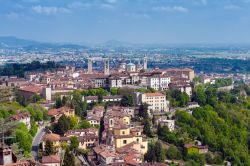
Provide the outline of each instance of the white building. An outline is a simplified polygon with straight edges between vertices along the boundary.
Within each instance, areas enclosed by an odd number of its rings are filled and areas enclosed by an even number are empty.
[[[143,103],[147,103],[149,105],[148,109],[152,112],[165,112],[169,111],[168,104],[169,103],[166,99],[166,96],[163,94],[159,92],[155,92],[157,93],[147,93],[141,94],[141,99],[140,97],[141,104]]]
[[[17,121],[21,123],[24,123],[27,127],[29,131],[31,127],[30,118],[30,114],[27,112],[20,112],[16,114],[11,116],[9,119],[11,121]]]
[[[114,88],[112,87],[118,88],[122,87],[122,79],[119,77],[117,77],[113,76],[115,77],[110,77],[109,80],[109,88]]]
[[[169,130],[170,131],[174,131],[175,127],[175,120],[170,120],[161,118],[159,119],[158,120],[158,124],[160,124],[160,126],[167,126]]]
[[[151,76],[153,77],[149,77],[147,81],[147,86],[150,88],[152,88],[156,90],[164,90],[168,89],[168,86],[171,80],[170,77],[162,76]]]

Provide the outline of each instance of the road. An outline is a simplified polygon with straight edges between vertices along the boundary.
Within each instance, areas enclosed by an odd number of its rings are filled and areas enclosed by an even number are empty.
[[[37,160],[38,156],[39,145],[41,142],[42,138],[45,133],[45,127],[40,127],[42,128],[39,128],[37,133],[33,139],[32,144],[32,150],[31,152],[34,159]]]

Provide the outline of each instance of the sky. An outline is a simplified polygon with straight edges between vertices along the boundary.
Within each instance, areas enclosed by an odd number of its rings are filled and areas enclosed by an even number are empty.
[[[117,40],[130,43],[151,44],[176,44],[223,43],[250,43],[250,0],[0,0],[0,36],[12,36],[40,41],[51,42],[96,43],[103,43],[110,40]]]

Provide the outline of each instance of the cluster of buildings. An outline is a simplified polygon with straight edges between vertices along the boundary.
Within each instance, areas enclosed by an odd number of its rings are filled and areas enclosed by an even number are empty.
[[[185,68],[183,69],[168,69],[162,70],[157,68],[152,70],[147,70],[147,59],[145,56],[143,60],[143,65],[130,63],[125,63],[125,61],[121,61],[119,65],[115,68],[110,69],[109,64],[109,59],[105,58],[92,58],[88,59],[88,70],[80,69],[75,70],[75,67],[68,67],[56,69],[55,71],[37,72],[28,72],[25,74],[25,78],[19,78],[15,76],[5,77],[0,77],[0,87],[18,87],[19,91],[26,99],[30,99],[34,94],[38,94],[44,98],[48,101],[53,100],[53,98],[56,94],[63,95],[67,94],[77,89],[96,88],[100,87],[109,89],[110,88],[120,88],[126,86],[142,87],[147,88],[151,88],[157,90],[164,90],[174,88],[184,91],[189,95],[191,95],[191,88],[190,83],[194,77],[194,70]],[[97,71],[93,70],[93,61],[100,61],[100,60],[104,62],[104,72]],[[110,101],[115,100],[111,97],[105,97],[105,100]],[[89,102],[97,99],[93,98],[93,99],[89,98],[88,101]]]

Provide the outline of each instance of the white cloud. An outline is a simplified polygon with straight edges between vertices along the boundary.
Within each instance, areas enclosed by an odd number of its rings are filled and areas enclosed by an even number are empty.
[[[62,7],[50,6],[43,6],[39,5],[37,6],[33,6],[32,9],[33,11],[39,14],[44,14],[49,15],[61,13],[70,13],[70,10],[66,8]]]
[[[227,10],[240,10],[241,8],[239,6],[235,5],[231,5],[233,4],[225,6],[224,5],[224,9]]]
[[[92,5],[89,3],[75,2],[74,2],[70,4],[69,3],[68,8],[76,9],[79,8],[88,8]]]
[[[180,6],[172,6],[174,7],[166,6],[160,6],[156,7],[153,7],[154,12],[155,11],[159,11],[172,12],[180,12],[185,13],[189,11],[187,8]]]

